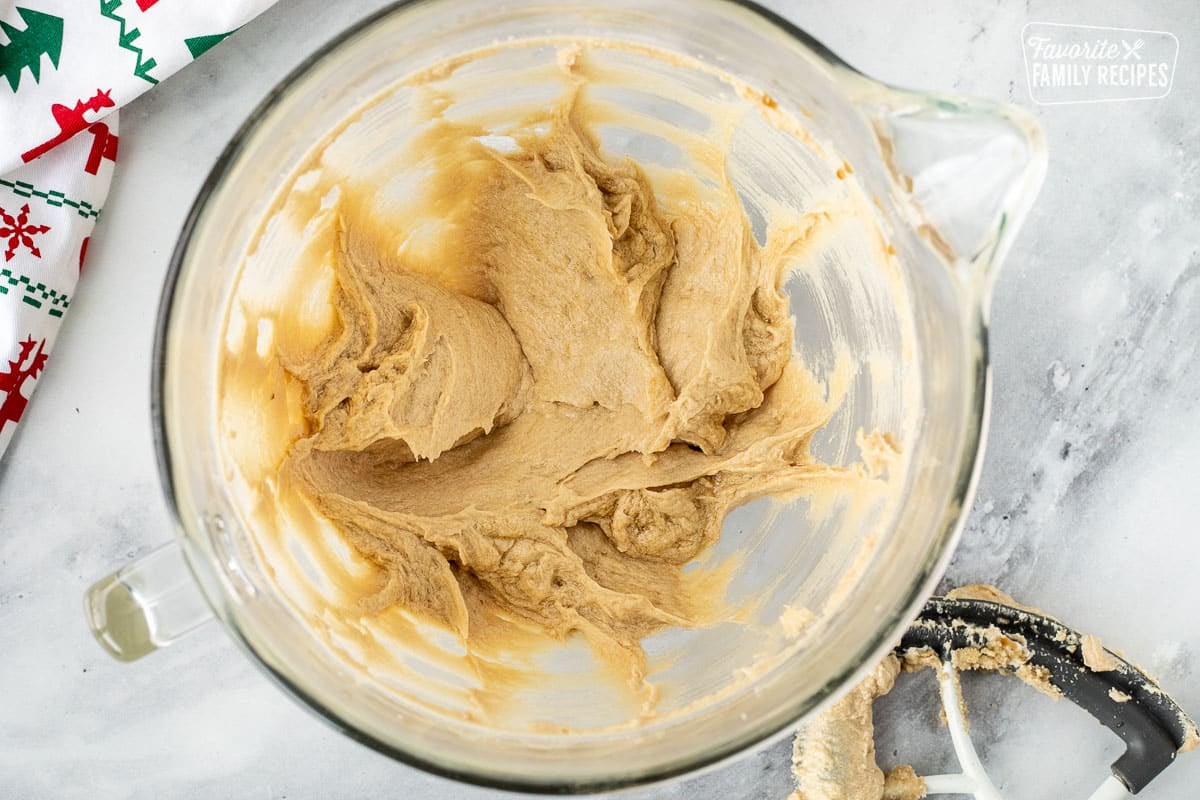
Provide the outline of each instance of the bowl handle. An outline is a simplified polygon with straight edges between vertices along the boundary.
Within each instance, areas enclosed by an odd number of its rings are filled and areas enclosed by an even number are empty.
[[[85,595],[85,609],[90,627],[97,640],[108,653],[120,661],[133,661],[168,645],[214,617],[186,563],[179,545],[173,542],[159,547],[136,561],[92,585]]]
[[[967,285],[978,287],[985,314],[991,279],[1009,250],[1035,199],[1045,176],[1047,156],[1042,128],[1027,111],[1014,106],[955,96],[923,94],[884,86],[868,79],[857,84],[853,101],[872,125],[902,207],[914,215],[910,221]]]

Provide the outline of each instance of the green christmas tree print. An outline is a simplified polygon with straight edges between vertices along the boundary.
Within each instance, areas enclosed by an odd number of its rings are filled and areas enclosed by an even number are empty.
[[[8,45],[0,45],[0,75],[6,78],[13,93],[18,90],[23,69],[28,68],[35,82],[39,82],[42,56],[48,56],[53,67],[57,69],[62,49],[64,23],[62,18],[25,8],[15,8],[25,26],[23,30],[0,20],[0,28],[8,39]]]
[[[232,34],[234,31],[224,33],[192,37],[184,40],[185,44],[194,60]]]

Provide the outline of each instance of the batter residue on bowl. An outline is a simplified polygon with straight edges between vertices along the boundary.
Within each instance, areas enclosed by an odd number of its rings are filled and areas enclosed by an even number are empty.
[[[812,458],[808,442],[837,406],[837,392],[816,381],[793,354],[793,322],[781,286],[788,269],[839,211],[823,210],[771,219],[761,245],[728,178],[716,188],[676,176],[668,209],[637,162],[605,158],[579,99],[588,85],[579,55],[561,59],[569,89],[560,100],[495,142],[475,124],[438,116],[410,147],[432,166],[420,187],[423,210],[453,234],[396,249],[365,208],[370,201],[350,184],[314,179],[308,189],[305,289],[230,340],[233,352],[266,354],[270,404],[285,402],[287,413],[270,412],[283,446],[253,457],[274,504],[306,505],[370,566],[347,591],[364,615],[397,609],[455,633],[471,653],[505,620],[561,639],[579,632],[636,686],[646,677],[642,638],[668,626],[702,625],[720,611],[719,579],[683,568],[717,539],[728,511],[757,497],[793,495],[837,481],[872,481],[867,467],[833,468]],[[227,358],[226,387],[262,378],[264,369]],[[250,427],[235,409],[223,421],[227,433]],[[870,439],[894,455],[896,442],[877,435]]]

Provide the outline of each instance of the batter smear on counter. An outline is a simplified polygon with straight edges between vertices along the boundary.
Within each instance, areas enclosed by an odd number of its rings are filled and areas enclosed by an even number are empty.
[[[416,147],[438,165],[424,186],[432,210],[453,234],[410,258],[390,246],[352,187],[343,186],[312,216],[313,252],[332,272],[333,322],[317,341],[274,339],[285,386],[299,398],[298,433],[270,479],[303,496],[376,571],[373,588],[359,599],[366,613],[399,606],[452,631],[470,647],[490,610],[533,624],[556,639],[578,632],[635,686],[646,678],[642,638],[667,626],[693,626],[711,619],[721,597],[682,567],[716,541],[729,510],[761,496],[792,496],[833,481],[873,481],[862,467],[835,468],[818,462],[809,454],[810,437],[827,421],[838,401],[793,355],[793,322],[781,286],[789,266],[830,220],[829,210],[772,220],[760,245],[730,182],[662,205],[638,163],[604,157],[577,100],[587,85],[566,58],[570,88],[560,102],[496,147],[472,124],[437,118]]]

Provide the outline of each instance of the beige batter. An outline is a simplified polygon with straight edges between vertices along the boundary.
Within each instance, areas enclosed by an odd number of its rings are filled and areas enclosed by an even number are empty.
[[[901,765],[885,774],[877,764],[874,739],[873,704],[876,699],[890,692],[902,667],[900,660],[894,655],[890,655],[844,697],[797,732],[793,749],[793,768],[798,788],[788,800],[916,800],[925,794],[924,782],[907,766]]]
[[[459,239],[447,253],[446,271],[468,271],[477,296],[459,293],[381,251],[348,213],[340,214],[333,232],[339,326],[319,346],[286,359],[287,371],[301,382],[309,435],[295,444],[284,467],[356,548],[388,573],[372,605],[401,603],[469,638],[471,628],[461,583],[471,581],[489,601],[531,619],[559,637],[579,630],[599,645],[637,652],[639,639],[665,625],[694,623],[697,612],[678,588],[682,566],[715,540],[728,510],[755,497],[797,489],[818,466],[807,454],[808,439],[824,420],[823,392],[792,359],[792,322],[780,286],[788,247],[802,241],[806,230],[788,230],[764,249],[756,244],[736,198],[674,218],[660,212],[636,163],[603,161],[568,97],[554,114],[548,134],[521,134],[519,151],[501,157],[449,125],[440,135],[443,146],[458,152],[436,179],[456,186]]]
[[[422,210],[451,233],[417,248],[377,221],[370,194],[348,180],[294,193],[288,206],[304,209],[307,241],[292,298],[240,341],[231,334],[225,376],[227,396],[260,394],[263,410],[229,402],[224,423],[229,448],[252,489],[261,527],[311,518],[311,542],[336,556],[345,543],[374,569],[345,578],[344,594],[408,642],[414,633],[392,610],[452,632],[496,683],[511,686],[521,671],[502,658],[535,632],[560,641],[577,632],[632,686],[643,686],[648,668],[640,640],[667,626],[699,626],[722,615],[722,575],[683,568],[716,541],[727,513],[752,499],[877,484],[899,465],[900,444],[889,434],[859,432],[863,464],[838,469],[813,460],[808,443],[837,407],[839,389],[819,383],[793,354],[793,323],[781,285],[793,263],[844,208],[776,215],[760,245],[717,155],[717,186],[670,174],[665,204],[638,163],[603,156],[581,97],[588,87],[581,54],[570,50],[560,61],[568,89],[553,107],[534,110],[501,149],[482,141],[479,126],[438,116],[438,97],[429,100],[435,119],[412,146],[429,169],[421,187]],[[277,447],[258,447],[238,432],[265,424]],[[784,627],[803,629],[812,613],[796,608]],[[329,522],[343,545],[320,534]],[[375,630],[353,623],[369,645]]]

